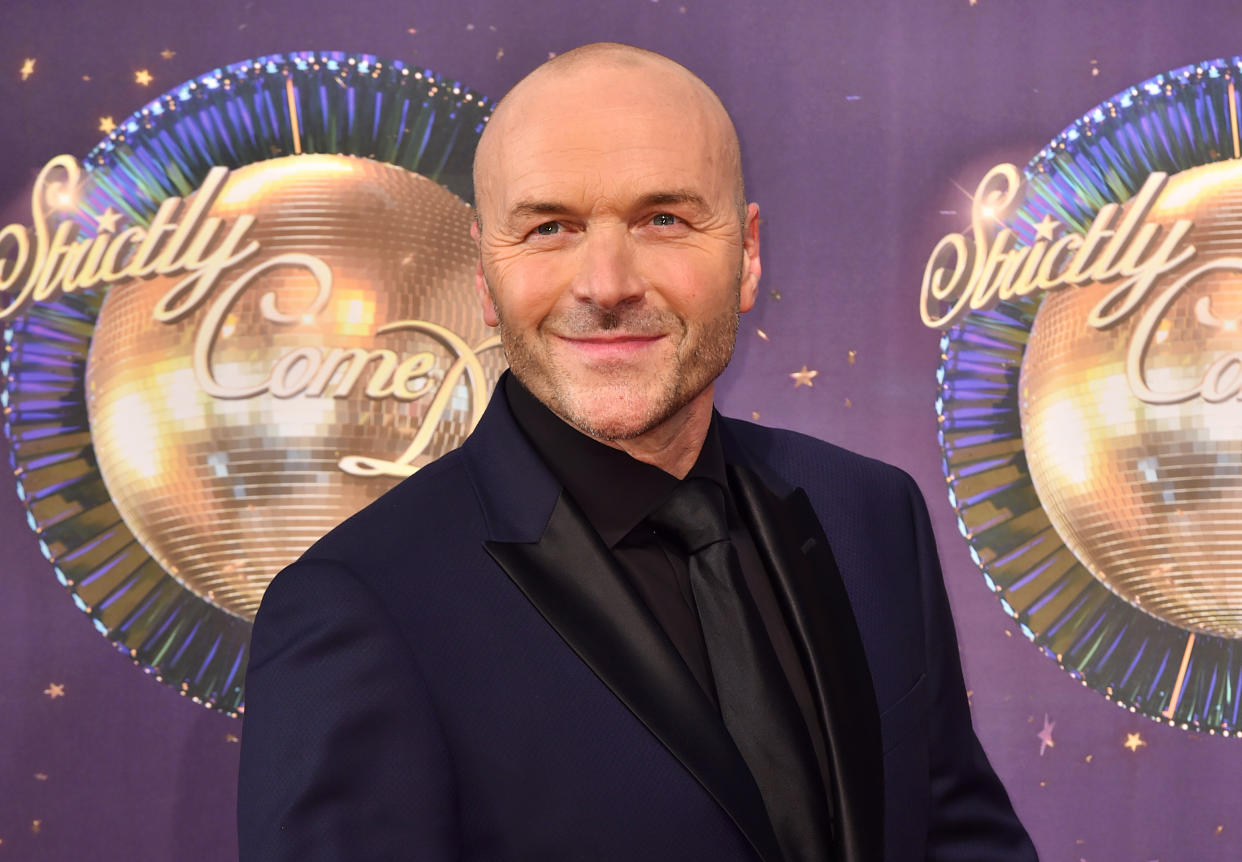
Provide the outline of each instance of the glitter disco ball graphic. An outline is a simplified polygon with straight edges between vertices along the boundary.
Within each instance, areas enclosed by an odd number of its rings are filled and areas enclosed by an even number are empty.
[[[1109,282],[1049,294],[1038,310],[1025,352],[1019,385],[1023,436],[1032,479],[1049,520],[1080,561],[1111,591],[1149,614],[1191,631],[1229,638],[1242,638],[1242,404],[1236,396],[1214,403],[1197,396],[1172,404],[1147,404],[1132,396],[1124,364],[1138,316],[1102,331],[1084,324],[1089,312],[1116,286]],[[1242,271],[1212,271],[1185,288],[1156,330],[1144,363],[1148,385],[1160,392],[1195,392],[1209,367],[1242,348],[1238,324],[1242,317]],[[1187,170],[1173,176],[1146,221],[1167,225],[1179,219],[1192,219],[1196,257],[1165,277],[1166,286],[1187,270],[1242,253],[1242,162],[1231,161]]]
[[[5,321],[0,374],[3,426],[19,496],[39,547],[72,600],[114,646],[150,675],[204,706],[232,715],[243,713],[251,615],[266,580],[324,531],[414,469],[460,442],[489,395],[504,361],[476,311],[468,232],[473,151],[493,107],[489,99],[433,71],[357,52],[305,51],[264,56],[211,70],[156,97],[116,126],[80,163],[87,175],[56,218],[75,223],[78,238],[105,243],[151,225],[162,206],[180,198],[179,219],[201,190],[204,202],[222,171],[229,185],[213,199],[218,232],[190,238],[163,261],[169,270],[212,249],[238,221],[254,216],[246,237],[259,239],[258,252],[222,272],[200,303],[179,316],[152,318],[153,307],[189,270],[61,293],[37,301]],[[278,261],[281,253],[316,262],[331,287],[319,308],[312,267]],[[215,394],[204,391],[195,346],[203,347]],[[181,240],[165,232],[154,257]],[[138,254],[132,246],[109,260],[123,261]],[[332,377],[316,376],[336,362]]]
[[[474,349],[492,336],[480,318],[473,287],[474,247],[469,235],[471,209],[439,184],[395,166],[345,156],[295,155],[246,166],[231,172],[207,215],[230,225],[248,214],[256,219],[248,235],[260,251],[229,271],[200,308],[171,324],[153,319],[155,306],[185,277],[182,273],[116,284],[103,302],[87,361],[86,386],[92,438],[105,485],[127,524],[160,565],[197,594],[235,615],[251,620],[269,579],[323,534],[394,484],[391,476],[361,477],[341,470],[342,459],[354,455],[397,462],[427,422],[435,433],[410,466],[419,467],[460,445],[472,428],[473,406],[489,391],[498,373],[495,350],[483,352],[490,374],[445,379],[460,355],[423,328],[376,332],[399,321],[432,322]],[[317,314],[307,314],[323,287],[310,270],[293,262],[268,268],[280,255],[311,255],[330,272],[327,303]],[[228,395],[208,395],[195,364],[196,347],[214,315],[220,324],[208,357],[210,379]],[[261,273],[228,303],[229,285],[249,270]],[[261,308],[271,300],[287,323],[275,322]],[[394,381],[403,368],[417,373],[408,381]]]
[[[1157,171],[1170,177],[1147,221],[1160,224],[1190,218],[1195,256],[1183,269],[1164,274],[1152,295],[1110,328],[1095,330],[1086,318],[1109,288],[1089,283],[1005,299],[989,309],[973,311],[941,335],[936,406],[942,466],[957,526],[982,577],[1021,632],[1071,676],[1121,707],[1168,725],[1227,736],[1242,736],[1242,422],[1236,388],[1242,381],[1242,362],[1228,359],[1242,349],[1242,268],[1226,261],[1242,258],[1242,140],[1241,56],[1184,66],[1127,88],[1074,120],[1025,166],[1015,209],[996,226],[1013,230],[1019,246],[1033,247],[1049,219],[1063,234],[1084,234],[1104,207],[1128,202]],[[1186,287],[1155,328],[1143,361],[1147,381],[1155,392],[1190,390],[1210,373],[1224,397],[1191,396],[1157,404],[1138,400],[1127,379],[1123,354],[1142,314],[1185,270],[1214,262],[1219,268]]]

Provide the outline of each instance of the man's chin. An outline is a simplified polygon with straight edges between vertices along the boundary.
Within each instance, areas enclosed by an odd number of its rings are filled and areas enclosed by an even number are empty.
[[[562,393],[566,397],[558,398],[554,410],[569,423],[587,435],[602,441],[615,442],[629,440],[642,436],[662,424],[676,409],[667,398],[653,397],[635,397],[632,391],[616,392],[610,395],[596,391],[586,398],[574,397],[573,393]]]

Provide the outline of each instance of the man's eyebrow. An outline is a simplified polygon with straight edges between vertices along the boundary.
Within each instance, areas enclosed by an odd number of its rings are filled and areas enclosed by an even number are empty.
[[[639,198],[637,203],[640,208],[671,205],[688,205],[696,209],[705,210],[709,208],[707,201],[697,192],[686,189],[650,193]]]
[[[531,216],[555,215],[565,213],[569,209],[566,205],[554,201],[538,200],[527,200],[516,203],[507,213],[507,217],[511,220],[516,220]]]

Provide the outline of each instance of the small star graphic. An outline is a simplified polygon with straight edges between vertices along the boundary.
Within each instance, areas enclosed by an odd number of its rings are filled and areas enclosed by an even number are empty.
[[[1216,835],[1222,834],[1224,828],[1223,824],[1216,826],[1214,831]]]
[[[813,378],[818,375],[818,370],[808,370],[807,366],[804,364],[800,370],[789,374],[794,381],[794,389],[804,385],[809,387],[813,387]]]
[[[417,28],[413,27],[409,27],[408,29],[407,27],[407,33],[411,35],[415,35],[418,31]]]
[[[752,411],[751,415],[753,421],[758,421],[760,417],[759,411]]]
[[[31,825],[31,830],[33,834],[39,834],[41,830],[42,825],[42,821],[39,819],[33,819]]]
[[[140,85],[145,87],[150,85],[154,78],[146,68],[135,71],[134,76],[134,81]]]
[[[169,60],[176,56],[176,51],[166,48],[160,52],[160,57],[165,60]]]
[[[504,56],[504,51],[503,47],[497,50],[496,56],[496,60],[501,60]]]
[[[847,408],[852,408],[853,404],[851,399],[847,397],[844,400],[844,406]]]
[[[117,221],[121,218],[121,214],[115,211],[109,206],[97,220],[98,228],[98,233],[110,232],[115,234]]]
[[[20,70],[20,76],[22,81],[28,80],[35,72],[36,58],[25,58]]]
[[[65,696],[65,689],[64,684],[50,683],[48,687],[42,692],[52,699],[54,699]]]
[[[756,329],[756,332],[759,338],[765,341],[770,341],[769,337],[765,331],[761,329]]]
[[[1050,721],[1048,716],[1045,712],[1042,730],[1036,736],[1040,741],[1040,756],[1043,756],[1047,748],[1056,747],[1052,734],[1055,726],[1055,722]]]
[[[1093,754],[1089,754],[1084,757],[1084,762],[1089,763],[1091,763],[1093,759]]]
[[[977,5],[978,0],[968,0],[970,6],[972,6],[972,7]]]
[[[475,25],[472,23],[468,23],[465,29],[468,31],[472,31],[475,29]]]
[[[44,773],[35,773],[33,777],[39,781],[45,781],[48,779],[48,775]]]
[[[1037,226],[1036,240],[1052,241],[1055,230],[1059,223],[1049,215],[1046,215]]]
[[[857,350],[850,349],[847,353],[847,362],[851,365],[855,364],[857,356]]]
[[[108,115],[99,118],[98,130],[105,133],[110,133],[116,128],[116,124],[112,116]]]
[[[236,735],[231,733],[227,733],[225,739],[226,742],[236,743],[240,741],[240,738]]]
[[[81,76],[81,80],[85,82],[90,82],[92,79],[90,75],[89,74],[85,74]]]
[[[782,296],[781,291],[774,289],[770,290],[770,295],[772,299],[777,301],[781,300]]]
[[[1142,739],[1141,734],[1137,732],[1126,734],[1126,740],[1122,745],[1133,752],[1137,752],[1138,748],[1142,747],[1147,745],[1146,741]]]

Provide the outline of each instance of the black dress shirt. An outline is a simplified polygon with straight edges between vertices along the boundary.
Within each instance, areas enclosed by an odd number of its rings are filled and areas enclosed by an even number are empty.
[[[505,375],[504,392],[518,425],[583,513],[668,636],[711,702],[716,700],[706,649],[690,586],[687,558],[678,548],[660,538],[643,520],[666,500],[680,482],[678,478],[589,437],[572,427],[529,393],[511,372]],[[724,452],[719,434],[717,417],[714,413],[702,451],[686,477],[708,478],[722,488],[727,503],[730,538],[740,558],[745,580],[811,736],[821,776],[829,775],[825,743],[803,664],[756,547],[736,507],[729,486]]]

